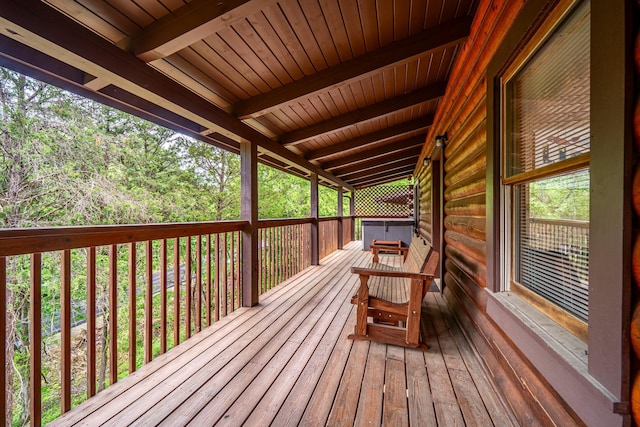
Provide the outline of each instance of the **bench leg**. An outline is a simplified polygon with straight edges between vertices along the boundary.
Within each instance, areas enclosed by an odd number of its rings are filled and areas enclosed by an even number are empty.
[[[418,345],[420,342],[420,323],[422,300],[422,293],[424,282],[417,280],[413,280],[411,284],[410,293],[410,297],[407,311],[406,334],[406,342],[410,345]]]
[[[355,331],[355,335],[358,336],[363,337],[367,335],[367,326],[368,304],[368,287],[367,283],[369,278],[368,276],[360,276],[360,286],[358,291],[357,302],[357,309]]]

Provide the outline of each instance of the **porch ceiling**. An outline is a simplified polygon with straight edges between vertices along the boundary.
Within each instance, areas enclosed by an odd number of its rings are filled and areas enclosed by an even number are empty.
[[[237,153],[240,141],[249,140],[259,145],[261,161],[304,177],[316,171],[325,185],[350,188],[386,182],[412,174],[419,151],[445,89],[454,59],[468,34],[477,0],[414,0],[343,2],[336,0],[193,0],[109,0],[25,0],[0,2],[0,64],[107,103]]]

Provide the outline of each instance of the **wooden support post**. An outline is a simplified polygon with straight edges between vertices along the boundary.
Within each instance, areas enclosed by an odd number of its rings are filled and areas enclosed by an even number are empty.
[[[343,188],[338,186],[337,197],[338,206],[337,213],[338,217],[337,242],[338,242],[337,247],[339,250],[343,249],[344,244],[343,233]]]
[[[319,214],[318,177],[317,173],[311,172],[311,208],[310,217],[312,218],[311,229],[311,265],[319,265],[319,226],[318,222]]]
[[[350,208],[349,206],[350,211],[349,215],[353,218],[352,219],[351,240],[354,241],[356,240],[355,235],[356,226],[355,215],[355,193],[356,192],[352,191],[350,197]]]
[[[257,146],[249,142],[241,142],[240,146],[241,162],[241,218],[248,223],[243,231],[242,244],[242,305],[246,307],[255,306],[258,302],[258,195],[257,172]]]

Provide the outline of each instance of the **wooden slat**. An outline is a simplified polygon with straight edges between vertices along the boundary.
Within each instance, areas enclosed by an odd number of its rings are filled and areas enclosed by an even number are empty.
[[[7,303],[7,258],[0,255],[0,331],[2,335],[2,340],[0,340],[0,384],[6,384],[7,378],[6,347]],[[0,387],[0,420],[7,420],[7,386],[3,387]]]
[[[206,272],[205,284],[206,300],[206,306],[205,319],[207,328],[212,324],[212,316],[211,318],[212,310],[212,268],[211,235],[207,233],[205,244],[206,260],[205,264]]]
[[[117,314],[118,310],[117,295],[117,281],[118,273],[117,269],[118,253],[118,249],[117,245],[110,245],[109,250],[109,336],[109,362],[110,384],[112,385],[116,383],[118,379],[117,358],[118,353],[117,338],[117,327],[118,323]]]
[[[137,256],[136,243],[129,243],[128,247],[129,253],[128,282],[129,316],[129,345],[128,349],[129,369],[129,373],[136,371],[137,357],[137,291]]]
[[[160,354],[165,353],[167,349],[167,288],[168,284],[167,277],[167,242],[165,238],[160,241],[160,305],[161,303],[160,312]]]
[[[173,266],[174,276],[174,324],[173,328],[174,334],[173,343],[175,348],[179,344],[180,340],[180,286],[181,282],[180,263],[180,248],[179,244],[180,240],[179,238],[174,238],[174,248],[173,246],[174,254]]]
[[[153,329],[153,258],[152,241],[145,241],[145,265],[146,269],[145,278],[146,287],[145,291],[144,314],[144,364],[148,363],[153,359],[152,351]]]
[[[196,238],[196,268],[195,305],[196,309],[195,318],[195,332],[198,333],[202,328],[202,236],[198,235]]]
[[[72,378],[71,365],[71,360],[72,356],[71,351],[71,313],[71,250],[64,250],[61,254],[61,284],[60,299],[61,303],[60,320],[60,324],[61,376],[61,413],[65,413],[71,409],[71,382]]]
[[[185,262],[185,339],[190,339],[192,330],[191,328],[192,322],[192,297],[191,293],[192,279],[192,263],[191,236],[187,236],[186,239]]]
[[[30,326],[29,330],[30,350],[29,356],[30,366],[30,394],[29,411],[31,424],[37,426],[41,425],[42,412],[41,397],[41,337],[42,333],[41,320],[41,292],[42,276],[41,272],[42,256],[39,252],[31,255],[30,294],[29,311],[30,309]]]
[[[96,392],[96,247],[89,247],[87,250],[87,298],[86,304],[87,328],[87,398],[94,396]]]

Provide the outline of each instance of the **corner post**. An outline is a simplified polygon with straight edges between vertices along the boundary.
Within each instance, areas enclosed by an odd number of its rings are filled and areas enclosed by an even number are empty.
[[[319,265],[319,222],[318,224],[319,213],[318,178],[318,174],[312,172],[310,178],[311,186],[310,184],[311,192],[311,211],[310,216],[312,220],[311,227],[311,265]]]
[[[257,172],[257,145],[250,142],[240,142],[241,166],[241,219],[248,222],[243,230],[242,239],[242,305],[247,308],[258,304],[258,226],[258,195]]]
[[[337,209],[338,221],[337,234],[338,232],[337,241],[337,246],[339,250],[343,249],[344,244],[343,237],[343,188],[338,186],[337,197],[338,206]]]

